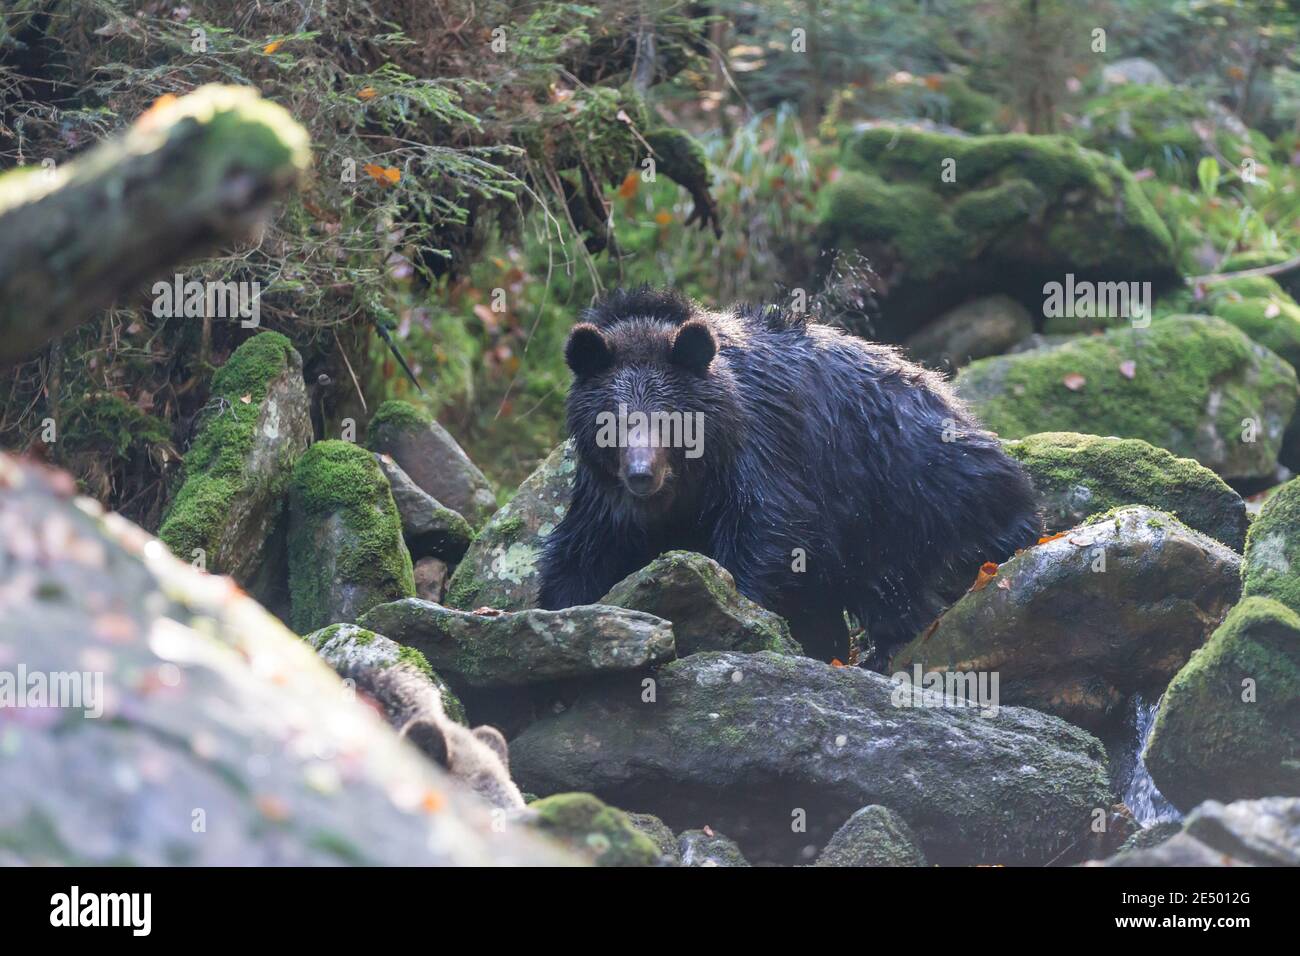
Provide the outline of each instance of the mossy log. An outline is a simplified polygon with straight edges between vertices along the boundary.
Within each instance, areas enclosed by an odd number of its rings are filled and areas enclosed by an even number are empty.
[[[0,176],[0,366],[11,363],[88,319],[95,311],[174,265],[245,236],[266,217],[271,202],[296,184],[311,161],[307,133],[283,108],[264,100],[252,88],[208,85],[180,98],[162,98],[123,134],[60,168],[24,167]]]

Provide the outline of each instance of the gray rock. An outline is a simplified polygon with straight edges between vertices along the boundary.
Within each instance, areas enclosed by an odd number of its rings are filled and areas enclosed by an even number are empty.
[[[1169,81],[1159,66],[1147,59],[1139,57],[1131,57],[1117,60],[1103,67],[1102,80],[1104,86],[1114,86],[1126,84],[1161,86],[1169,86]]]
[[[406,402],[388,400],[377,409],[369,424],[366,443],[372,451],[387,454],[407,473],[417,486],[447,507],[459,513],[475,528],[480,527],[496,509],[496,499],[491,484],[446,429],[425,412]]]
[[[1010,558],[982,588],[969,591],[926,631],[894,656],[891,670],[990,675],[997,675],[999,702],[1030,707],[1056,715],[1091,730],[1100,730],[1123,716],[1127,699],[1138,692],[1153,700],[1216,628],[1240,593],[1240,557],[1224,545],[1186,527],[1171,516],[1139,505],[1120,509]]]
[[[1005,295],[994,295],[971,300],[945,313],[906,340],[905,346],[914,360],[938,368],[956,368],[976,359],[1004,353],[1034,332],[1033,324],[1027,309],[1017,301]]]
[[[398,738],[371,709],[356,702],[315,652],[224,577],[203,574],[170,556],[164,544],[88,499],[75,499],[72,478],[0,456],[0,568],[5,597],[0,606],[0,667],[5,674],[88,673],[82,705],[11,710],[0,751],[0,862],[25,865],[248,866],[351,864],[382,865],[550,865],[569,859],[510,822],[502,829],[487,808]],[[103,705],[99,719],[82,715]]]
[[[855,812],[833,836],[821,852],[814,865],[822,867],[922,867],[927,866],[924,855],[918,847],[915,835],[902,817],[887,807],[874,805],[861,808]]]
[[[1181,831],[1153,846],[1125,851],[1107,860],[1088,865],[1131,867],[1176,866],[1300,866],[1300,797],[1273,797],[1258,800],[1238,801],[1226,805],[1215,801],[1207,801],[1196,808],[1185,820]]]
[[[519,488],[509,503],[496,513],[480,532],[457,568],[448,586],[447,604],[469,611],[483,606],[512,611],[538,606],[540,588],[540,561],[545,540],[567,512],[571,498],[575,461],[571,442],[565,442],[554,450]]]
[[[634,670],[674,658],[675,650],[671,624],[648,614],[595,604],[556,611],[538,610],[482,613],[464,612],[417,599],[408,599],[374,607],[358,622],[424,654],[431,666],[450,680],[474,687],[503,687]]]
[[[616,804],[659,815],[671,826],[707,819],[737,840],[751,862],[798,862],[804,847],[826,841],[854,810],[874,802],[892,807],[911,821],[928,858],[937,863],[1044,863],[1058,856],[1068,858],[1087,836],[1093,808],[1111,805],[1102,745],[1089,734],[1054,717],[1021,708],[1002,708],[995,718],[903,693],[888,678],[856,668],[836,668],[808,658],[763,653],[702,653],[662,666],[655,679],[652,702],[641,680],[610,681],[591,688],[566,712],[535,722],[512,741],[512,768],[528,790],[544,793],[585,788]],[[806,820],[806,834],[791,833],[795,816]]]
[[[403,535],[413,559],[435,557],[451,563],[458,561],[468,548],[473,537],[473,532],[468,523],[458,512],[444,506],[413,482],[403,469],[388,455],[376,453],[375,458],[389,482],[395,504],[401,519]]]
[[[678,851],[680,858],[680,865],[684,867],[746,867],[750,866],[737,844],[723,835],[700,829],[684,831],[678,838]]]
[[[671,622],[679,656],[710,650],[732,650],[748,652],[767,650],[798,655],[803,651],[791,637],[788,626],[783,619],[740,594],[730,573],[715,561],[703,555],[684,551],[672,551],[662,555],[650,564],[619,582],[598,603],[650,613]]]

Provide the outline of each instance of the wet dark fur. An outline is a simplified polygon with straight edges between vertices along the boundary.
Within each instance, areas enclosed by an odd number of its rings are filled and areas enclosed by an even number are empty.
[[[543,562],[541,605],[556,608],[595,602],[616,582],[666,550],[681,548],[708,554],[732,572],[741,593],[785,616],[808,653],[825,659],[846,654],[845,609],[867,627],[878,655],[913,637],[973,581],[983,561],[1003,561],[1018,548],[1033,544],[1040,527],[1031,485],[1018,465],[1002,453],[995,437],[981,429],[939,376],[903,359],[896,351],[804,320],[773,307],[741,307],[729,313],[704,313],[676,293],[645,290],[613,293],[583,317],[598,328],[613,352],[612,367],[576,376],[568,400],[568,425],[577,447],[578,463],[571,509],[548,539]],[[632,408],[705,412],[704,457],[689,461],[678,448],[670,453],[672,477],[664,492],[647,502],[630,495],[617,478],[617,449],[596,448],[596,413],[616,409],[620,400]],[[718,339],[718,353],[703,371],[679,368],[671,359],[672,338],[683,322],[706,321]],[[792,571],[796,548],[808,555],[805,572]],[[945,426],[955,440],[943,442]]]

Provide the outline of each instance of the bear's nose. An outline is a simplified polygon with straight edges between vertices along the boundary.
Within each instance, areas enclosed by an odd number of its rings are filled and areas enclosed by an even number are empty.
[[[648,467],[643,470],[635,470],[629,469],[625,480],[627,486],[632,493],[638,495],[646,495],[653,491],[655,479],[652,470]]]

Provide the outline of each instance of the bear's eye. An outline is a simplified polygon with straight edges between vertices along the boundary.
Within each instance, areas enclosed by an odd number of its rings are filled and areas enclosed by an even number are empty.
[[[580,323],[573,328],[566,344],[565,353],[566,362],[576,376],[581,377],[599,374],[613,365],[613,350],[600,329],[589,323]]]

